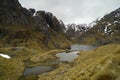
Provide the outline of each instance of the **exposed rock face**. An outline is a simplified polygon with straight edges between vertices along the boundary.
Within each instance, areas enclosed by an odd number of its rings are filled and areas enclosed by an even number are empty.
[[[85,33],[81,36],[79,37],[79,41],[82,42],[86,42],[96,45],[104,45],[110,43],[120,43],[120,8],[119,8],[114,11],[106,15],[98,21],[97,22],[95,26],[94,24],[94,27]]]
[[[45,47],[45,46],[49,48],[60,48],[61,43],[62,43],[66,42],[64,40],[62,40],[63,38],[66,39],[63,35],[65,28],[64,23],[60,20],[57,19],[52,13],[43,11],[35,11],[35,9],[30,8],[29,10],[25,8],[24,9],[18,1],[19,0],[0,0],[0,37],[2,41],[2,38],[4,42],[0,41],[0,46],[11,46],[9,45],[16,46],[20,46],[18,45],[25,46],[31,46],[30,44],[37,46],[38,44],[39,48],[41,44],[42,46],[41,48]],[[56,40],[56,41],[54,40],[55,38]],[[63,41],[64,41],[65,42],[61,42]],[[65,45],[67,44],[62,44]],[[59,37],[60,39],[58,39]]]
[[[37,11],[34,17],[34,22],[37,28],[37,30],[41,31],[45,36],[44,39],[43,43],[44,41],[45,44],[49,44],[48,43],[50,39],[50,35],[54,33],[50,33],[49,30],[52,29],[52,30],[57,32],[64,33],[65,28],[64,24],[61,20],[59,21],[55,16],[54,17],[52,13],[43,11]]]
[[[62,32],[65,27],[62,22],[63,21],[59,22],[59,20],[54,16],[53,15],[53,14],[49,12],[41,11],[37,11],[35,15],[35,17],[33,17],[33,16],[35,12],[35,10],[31,8],[32,9],[27,10],[27,9],[22,7],[18,1],[19,0],[0,0],[0,16],[1,14],[0,19],[0,24],[6,24],[21,25],[30,25],[30,23],[31,23],[37,26],[41,24],[42,25],[47,26],[58,32]],[[29,21],[31,20],[34,22]]]
[[[29,24],[29,20],[28,22],[29,18],[28,20],[27,17],[30,17],[30,12],[26,9],[21,7],[20,2],[19,4],[18,0],[0,0],[0,16],[1,14],[0,19],[0,23],[3,24],[7,24],[11,25],[9,24],[17,25],[21,25],[19,24],[24,25],[28,25]]]
[[[29,10],[32,16],[33,14],[34,16],[35,11],[36,13],[35,9],[30,8]]]
[[[58,32],[63,32],[63,31],[65,28],[64,24],[61,20],[60,22],[55,16],[54,17],[52,13],[43,11],[38,11],[36,12],[35,21],[37,25],[43,24],[47,26],[48,27],[49,27]]]
[[[3,9],[3,7],[12,8],[21,8],[21,6],[18,1],[19,0],[0,0],[0,5]]]
[[[72,24],[68,24],[66,27],[66,34],[68,38],[76,38],[74,37],[79,36],[90,29],[91,28],[86,25],[88,24],[78,24],[80,25]]]

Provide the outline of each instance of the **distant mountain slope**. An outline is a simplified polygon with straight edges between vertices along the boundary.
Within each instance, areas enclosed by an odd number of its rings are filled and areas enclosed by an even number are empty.
[[[119,8],[114,11],[106,15],[98,21],[97,22],[95,26],[91,29],[79,37],[78,40],[80,43],[85,43],[97,45],[102,45],[110,43],[120,43],[120,8]]]
[[[60,20],[57,19],[52,13],[43,11],[36,11],[33,9],[27,9],[22,7],[18,0],[0,0],[0,47],[19,46],[23,46],[33,48],[38,48],[42,50],[45,49],[61,48],[65,48],[69,47],[69,42],[65,36],[64,37],[64,32],[65,28],[64,23]]]
[[[90,29],[91,28],[86,25],[88,24],[73,24],[75,23],[66,25],[66,33],[67,37],[71,39],[72,38],[78,37],[77,36],[82,34]]]

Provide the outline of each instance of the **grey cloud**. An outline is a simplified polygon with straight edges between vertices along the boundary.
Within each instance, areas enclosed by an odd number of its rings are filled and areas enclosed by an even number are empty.
[[[69,23],[74,23],[72,22],[79,23],[89,23],[98,18],[99,17],[101,17],[105,15],[105,14],[110,12],[120,7],[120,0],[19,0],[24,7],[31,8],[31,7],[36,9],[37,10],[43,10],[51,12],[60,19],[62,19],[66,24]]]

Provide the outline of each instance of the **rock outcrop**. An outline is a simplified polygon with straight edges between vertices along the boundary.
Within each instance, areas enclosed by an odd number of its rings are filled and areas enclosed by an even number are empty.
[[[59,45],[60,46],[59,42],[64,41],[63,38],[63,36],[65,40],[64,32],[65,28],[64,23],[60,20],[57,19],[52,13],[44,11],[36,11],[36,10],[31,8],[29,9],[23,8],[19,2],[17,1],[19,0],[0,0],[0,34],[1,40],[5,37],[4,42],[1,41],[1,46],[5,46],[12,45],[17,46],[21,45],[30,46],[30,43],[33,44],[34,41],[34,45],[41,45],[42,42],[42,46],[47,46],[51,48],[52,45],[52,48],[56,47],[56,45]],[[59,39],[58,44],[57,43],[58,37],[60,40]],[[55,41],[51,39],[56,39],[56,41]],[[33,39],[33,42],[32,41]]]
[[[63,21],[59,21],[52,13],[43,11],[37,11],[34,17],[33,15],[35,12],[35,10],[31,8],[32,9],[27,10],[27,9],[22,7],[18,1],[19,0],[0,0],[0,16],[1,14],[0,19],[0,24],[7,24],[20,25],[24,25],[26,26],[31,24],[31,23],[35,25],[36,26],[41,25],[41,24],[49,27],[58,32],[63,32],[63,29],[65,29],[65,26],[62,24],[65,24],[61,22]],[[34,22],[31,22],[32,21]]]
[[[62,31],[66,28],[65,27],[63,22],[58,20],[52,13],[43,11],[37,11],[35,15],[35,23],[38,25],[42,25],[42,24],[53,29],[54,30],[58,32],[64,32]]]
[[[19,2],[17,1],[19,0],[0,0],[0,5],[3,9],[3,7],[12,8],[21,8],[21,6]]]
[[[25,8],[22,7],[18,1],[19,0],[0,0],[0,23],[4,25],[4,24],[13,25],[28,25],[29,23],[29,19],[27,18],[31,16],[29,11]]]

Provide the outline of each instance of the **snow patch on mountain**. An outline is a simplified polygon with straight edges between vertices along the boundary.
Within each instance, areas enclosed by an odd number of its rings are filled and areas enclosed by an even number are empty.
[[[108,27],[106,26],[104,30],[105,33],[107,33],[107,31]]]

